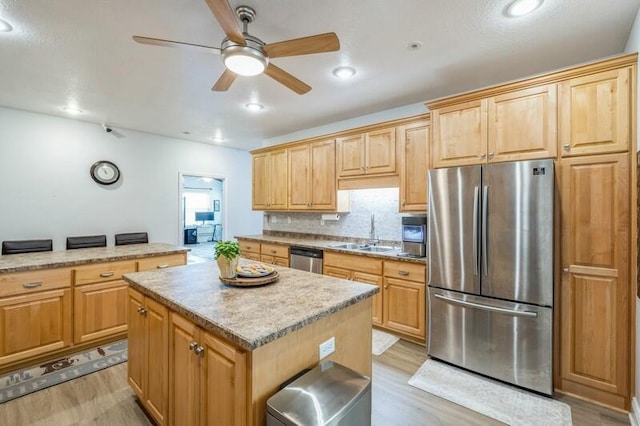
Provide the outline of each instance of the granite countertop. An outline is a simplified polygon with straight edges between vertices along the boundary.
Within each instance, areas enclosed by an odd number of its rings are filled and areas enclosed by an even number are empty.
[[[257,287],[234,287],[223,284],[219,278],[219,272],[216,262],[205,262],[156,271],[125,274],[124,279],[135,289],[188,318],[203,329],[224,337],[247,350],[253,350],[331,314],[379,293],[379,287],[288,268],[275,266],[281,278],[274,283]],[[252,262],[240,258],[240,264]]]
[[[387,252],[379,253],[362,251],[353,249],[344,249],[333,247],[334,245],[343,244],[348,241],[328,240],[295,236],[269,235],[260,234],[256,235],[241,235],[235,236],[235,238],[259,242],[282,244],[307,248],[320,249],[324,251],[330,251],[347,254],[395,260],[423,264],[427,263],[427,257],[418,258],[402,256],[400,248]],[[388,244],[379,244],[383,246]]]
[[[150,243],[148,244],[138,244],[92,248],[18,254],[0,256],[0,274],[29,271],[104,262],[135,259],[153,256],[190,252],[189,248],[160,243]]]

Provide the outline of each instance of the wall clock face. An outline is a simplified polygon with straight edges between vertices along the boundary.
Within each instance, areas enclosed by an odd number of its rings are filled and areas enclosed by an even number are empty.
[[[90,170],[90,174],[94,181],[100,184],[105,185],[110,185],[115,183],[119,180],[120,176],[120,172],[118,167],[113,163],[109,161],[98,161],[92,165]]]

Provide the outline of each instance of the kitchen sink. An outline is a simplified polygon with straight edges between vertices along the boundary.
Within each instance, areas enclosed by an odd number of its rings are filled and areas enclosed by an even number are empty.
[[[393,250],[393,247],[385,246],[366,246],[368,247],[363,247],[356,249],[360,251],[373,252],[382,253],[387,252]]]
[[[345,249],[369,252],[384,253],[393,250],[393,247],[385,246],[381,246],[365,245],[353,243],[344,243],[340,244],[331,245],[332,248]]]
[[[345,249],[359,249],[363,247],[364,246],[354,243],[345,243],[341,244],[331,245],[332,248]]]

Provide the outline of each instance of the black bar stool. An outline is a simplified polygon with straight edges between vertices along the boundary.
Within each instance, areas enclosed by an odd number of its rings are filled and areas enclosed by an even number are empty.
[[[135,244],[148,243],[148,236],[147,232],[140,232],[136,233],[123,233],[115,235],[115,246],[124,245]]]
[[[106,247],[106,235],[97,235],[93,236],[88,236],[68,237],[66,240],[66,248],[69,249],[90,248],[93,247]]]
[[[7,241],[3,241],[2,246],[2,255],[17,254],[23,253],[40,252],[52,251],[52,239],[42,239],[40,240],[25,240]]]

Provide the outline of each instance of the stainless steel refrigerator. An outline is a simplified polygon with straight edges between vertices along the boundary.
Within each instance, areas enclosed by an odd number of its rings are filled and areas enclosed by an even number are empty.
[[[429,170],[429,284],[428,291],[429,313],[429,356],[510,383],[548,395],[552,393],[553,228],[554,206],[554,165],[552,160],[540,160]]]

